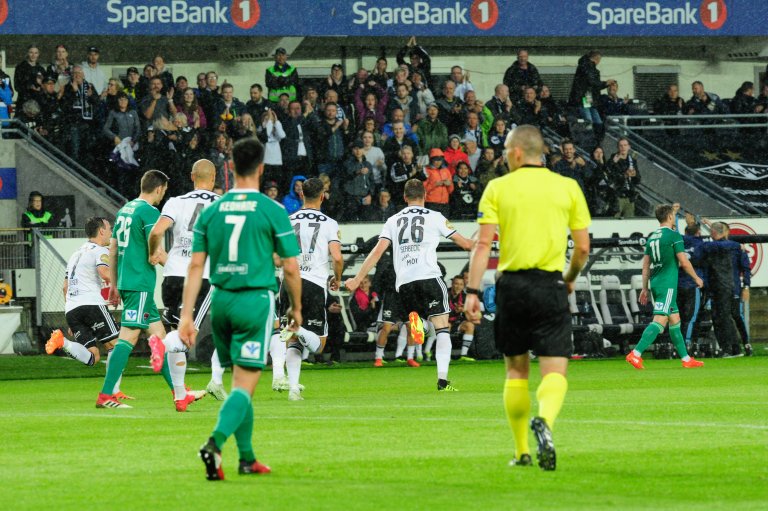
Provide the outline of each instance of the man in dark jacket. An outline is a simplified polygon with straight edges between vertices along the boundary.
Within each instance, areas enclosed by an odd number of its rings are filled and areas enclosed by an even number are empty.
[[[569,97],[569,106],[580,109],[580,114],[583,119],[592,123],[599,143],[604,133],[604,128],[602,120],[596,107],[601,90],[606,88],[616,80],[601,81],[600,72],[597,68],[601,60],[601,52],[592,50],[580,58],[577,67]]]
[[[435,85],[432,81],[431,68],[431,58],[425,49],[416,43],[416,39],[413,35],[406,45],[396,54],[396,60],[399,66],[406,65],[409,70],[409,74],[415,71],[419,71],[430,89],[434,90]],[[404,58],[407,54],[410,58],[410,64],[406,63]]]
[[[519,49],[517,55],[517,59],[506,71],[503,79],[503,83],[508,86],[510,95],[515,102],[523,99],[526,88],[533,88],[537,94],[543,85],[543,81],[536,66],[528,61],[529,56],[528,51],[524,49]]]
[[[314,111],[302,112],[302,104],[297,100],[289,102],[289,115],[282,123],[286,137],[280,142],[282,153],[284,169],[294,175],[309,173],[313,162],[313,150],[312,137],[319,121]]]
[[[29,99],[33,99],[36,94],[40,93],[41,89],[41,85],[36,78],[45,76],[45,69],[38,61],[40,52],[36,45],[30,45],[28,48],[27,58],[15,67],[13,83],[13,87],[18,95],[16,102],[19,108]]]
[[[679,272],[677,301],[681,320],[681,330],[687,345],[691,347],[691,352],[698,352],[698,345],[697,322],[706,300],[702,293],[692,278],[681,269]],[[686,226],[683,237],[685,253],[691,260],[697,248],[704,242],[701,236],[700,224],[695,222]],[[697,264],[693,266],[697,274],[707,285],[706,272],[702,267]]]
[[[670,84],[667,89],[666,93],[654,103],[653,109],[653,113],[657,115],[679,115],[684,113],[685,102],[679,95],[679,87],[675,84]]]
[[[343,221],[354,221],[364,219],[371,206],[374,187],[371,164],[365,158],[363,140],[356,140],[352,147],[352,155],[344,162],[344,184],[343,189],[346,196],[346,204]]]
[[[614,179],[614,186],[617,192],[618,202],[618,211],[615,216],[618,218],[631,218],[635,216],[635,202],[639,194],[638,188],[641,182],[641,178],[636,159],[631,152],[631,148],[629,142],[626,138],[620,138],[617,144],[617,152],[612,155],[606,164],[609,173]]]
[[[708,294],[712,301],[712,317],[715,336],[722,351],[729,350],[734,355],[738,355],[741,351],[738,342],[737,331],[731,314],[731,310],[734,291],[734,269],[733,265],[734,253],[741,253],[741,245],[727,239],[728,225],[722,222],[714,222],[711,226],[711,234],[713,241],[703,243],[695,250],[692,261],[706,268],[708,279]]]

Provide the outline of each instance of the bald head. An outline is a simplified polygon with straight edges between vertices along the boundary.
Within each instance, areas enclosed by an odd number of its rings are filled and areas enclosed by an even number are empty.
[[[206,159],[201,159],[194,163],[192,167],[191,176],[192,179],[195,184],[196,189],[204,188],[210,190],[212,190],[215,181],[216,171],[215,165],[210,161]]]
[[[541,157],[544,151],[544,142],[541,133],[539,129],[530,125],[521,125],[512,130],[507,137],[505,143],[505,147],[510,166],[510,170],[514,170],[526,164],[541,165]]]

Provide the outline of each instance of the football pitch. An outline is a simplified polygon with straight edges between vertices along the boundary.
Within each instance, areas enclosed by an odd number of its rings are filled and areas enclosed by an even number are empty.
[[[163,379],[142,366],[146,360],[132,358],[121,389],[137,398],[131,410],[96,409],[94,405],[105,367],[87,368],[62,357],[0,357],[0,510],[191,510],[195,509],[372,510],[657,509],[735,510],[766,509],[768,494],[768,357],[707,360],[703,369],[683,370],[678,361],[646,359],[646,371],[637,371],[621,360],[573,362],[569,369],[569,393],[554,431],[558,460],[556,472],[544,472],[535,467],[507,467],[514,448],[502,408],[503,363],[452,364],[450,376],[460,393],[436,393],[434,365],[414,369],[391,363],[381,370],[360,364],[302,371],[305,402],[287,402],[287,395],[270,390],[271,372],[265,372],[255,396],[254,447],[258,458],[274,470],[267,476],[237,476],[234,438],[224,448],[225,482],[207,482],[197,452],[215,423],[220,403],[209,396],[190,406],[188,413],[177,413]],[[187,376],[192,388],[203,388],[210,378],[207,368],[199,366]],[[539,367],[533,363],[531,389],[534,410]]]

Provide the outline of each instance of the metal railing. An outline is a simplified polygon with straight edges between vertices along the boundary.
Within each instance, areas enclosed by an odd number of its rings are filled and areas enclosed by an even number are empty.
[[[34,261],[32,257],[32,243],[30,231],[27,229],[0,229],[0,270],[8,270],[34,267]]]
[[[725,127],[742,128],[764,128],[768,133],[768,113],[759,113],[757,114],[731,114],[723,115],[719,114],[695,115],[632,115],[610,116],[606,119],[608,126],[617,125],[627,127],[631,125],[633,130],[705,129],[721,129]],[[762,119],[763,122],[742,123],[741,119]],[[703,120],[711,120],[716,122],[706,123],[699,122]],[[654,124],[640,124],[646,121]]]
[[[67,154],[61,149],[35,131],[30,129],[16,118],[0,122],[0,132],[4,138],[11,138],[15,135],[37,149],[44,157],[59,165],[87,186],[103,189],[106,196],[119,207],[128,201],[110,185],[106,183]]]
[[[741,215],[763,215],[764,211],[744,202],[741,198],[726,190],[710,179],[702,175],[690,166],[636,132],[649,126],[629,126],[620,122],[608,123],[608,133],[617,138],[623,137],[629,140],[634,150],[662,169],[686,182],[718,203]],[[681,116],[622,116],[620,117],[609,117],[608,120],[624,121],[628,119],[655,119],[670,118],[679,120]],[[685,127],[693,129],[697,129],[707,125],[690,124],[676,125],[658,126],[664,130],[677,129]],[[720,124],[713,126],[721,129],[725,126],[737,128],[747,126],[739,124],[727,125]],[[696,116],[722,118],[725,116]]]

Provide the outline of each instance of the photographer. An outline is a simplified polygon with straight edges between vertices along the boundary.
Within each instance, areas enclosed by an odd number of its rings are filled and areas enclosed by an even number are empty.
[[[631,149],[629,141],[625,138],[619,138],[617,145],[617,152],[611,156],[606,165],[607,168],[614,181],[614,188],[616,189],[618,200],[618,211],[615,215],[616,218],[633,218],[635,215],[635,202],[639,194],[638,190],[641,180],[640,174],[635,157],[630,153]]]

